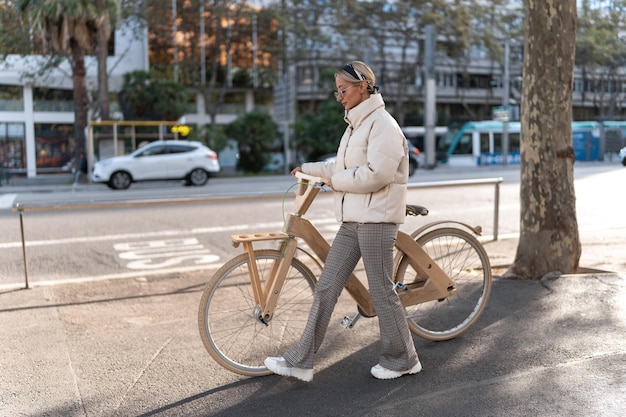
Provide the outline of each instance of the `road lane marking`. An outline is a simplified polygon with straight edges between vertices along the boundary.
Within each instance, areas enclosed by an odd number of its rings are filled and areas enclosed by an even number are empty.
[[[235,225],[224,227],[219,227],[197,228],[186,230],[167,230],[154,232],[96,236],[92,237],[84,237],[30,241],[25,242],[27,247],[57,245],[79,243],[85,243],[103,241],[139,239],[157,237],[178,236],[207,234],[219,232],[233,232],[243,230],[247,231],[257,229],[282,229],[284,223],[280,222],[267,223]],[[322,225],[328,225],[337,224],[335,228],[326,229],[332,231],[338,230],[339,225],[335,219],[326,219],[310,220],[322,232]],[[579,232],[606,230],[610,232],[615,232],[618,230],[613,227],[609,227],[590,226],[588,227],[579,227]],[[21,248],[22,244],[20,240],[16,242],[10,242],[0,243],[0,249]],[[514,232],[510,233],[498,233],[499,240],[519,236],[519,232]],[[327,237],[331,233],[323,233]],[[483,235],[483,240],[487,237]],[[487,236],[492,239],[492,236]]]
[[[0,209],[8,209],[12,208],[13,203],[17,195],[17,194],[13,193],[10,193],[6,194],[0,195]]]
[[[271,223],[246,224],[221,227],[211,227],[197,228],[185,230],[167,230],[152,232],[109,235],[44,240],[26,241],[27,247],[56,245],[121,240],[134,240],[150,238],[185,236],[192,235],[209,234],[219,232],[232,232],[244,230],[267,229],[282,229],[284,222],[275,222]],[[22,244],[20,240],[17,242],[12,242],[0,243],[0,249],[21,248]],[[322,219],[313,221],[314,224],[329,224],[336,223],[336,219]]]

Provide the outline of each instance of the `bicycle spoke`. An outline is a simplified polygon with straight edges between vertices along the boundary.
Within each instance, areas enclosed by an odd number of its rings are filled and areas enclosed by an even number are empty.
[[[462,230],[454,228],[443,228],[433,230],[419,237],[417,241],[428,254],[437,264],[454,282],[456,293],[443,299],[406,307],[410,328],[415,333],[430,340],[446,340],[457,336],[468,329],[477,319],[485,308],[491,287],[491,273],[487,255],[479,242],[470,234]],[[408,277],[413,277],[414,282],[424,281],[410,265],[405,254],[404,258],[400,261],[396,277],[397,281],[409,282]]]
[[[304,329],[312,301],[315,278],[307,267],[295,258],[292,261],[272,318],[267,325],[259,321],[256,316],[259,312],[253,293],[248,268],[248,257],[244,253],[225,264],[210,280],[203,294],[199,311],[199,326],[202,339],[207,350],[216,361],[228,369],[244,375],[263,375],[270,372],[262,365],[266,356],[280,356],[284,351],[298,340]],[[264,285],[274,263],[282,259],[282,252],[272,250],[254,251],[261,284]]]

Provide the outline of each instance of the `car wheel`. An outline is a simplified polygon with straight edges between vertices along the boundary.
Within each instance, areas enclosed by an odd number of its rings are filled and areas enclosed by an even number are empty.
[[[130,176],[127,172],[119,171],[112,174],[108,182],[109,187],[116,190],[121,189],[125,189],[129,188],[130,184],[131,184],[132,180]]]
[[[622,165],[625,166],[626,166],[626,158],[623,158],[622,161]]]
[[[207,172],[200,168],[192,170],[188,176],[187,183],[188,185],[201,186],[207,183],[209,176]]]

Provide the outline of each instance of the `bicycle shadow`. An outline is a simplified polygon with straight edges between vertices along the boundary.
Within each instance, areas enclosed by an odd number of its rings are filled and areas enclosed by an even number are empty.
[[[530,414],[541,415],[581,415],[579,410],[596,415],[624,404],[623,396],[618,395],[623,383],[626,335],[625,300],[626,288],[622,279],[603,276],[563,278],[553,283],[550,291],[537,281],[495,279],[487,309],[476,325],[457,338],[444,342],[432,342],[413,337],[424,368],[421,373],[386,381],[378,381],[369,374],[369,368],[377,362],[378,348],[377,332],[349,334],[335,332],[326,340],[320,352],[319,362],[331,364],[319,366],[312,383],[276,376],[247,379],[185,399],[205,416],[306,416],[369,416],[500,415],[521,416]],[[227,398],[231,398],[228,406],[216,407]]]
[[[327,416],[402,415],[433,415],[419,409],[419,401],[437,403],[445,396],[474,382],[480,384],[482,380],[486,387],[501,374],[491,362],[504,360],[501,350],[505,346],[515,355],[516,346],[512,344],[517,330],[509,323],[517,323],[520,317],[543,305],[549,292],[537,282],[500,280],[496,278],[488,306],[478,323],[461,336],[447,342],[433,342],[414,337],[415,344],[424,368],[420,374],[407,376],[394,380],[380,381],[371,376],[369,370],[378,360],[378,331],[359,334],[332,332],[327,336],[318,358],[319,363],[335,362],[325,367],[318,366],[313,382],[309,383],[273,375],[266,377],[246,379],[199,393],[145,414],[156,415],[191,406],[206,416],[233,416],[252,415],[259,416],[304,415]],[[359,332],[360,321],[355,328],[346,332]],[[218,410],[215,404],[228,404],[224,407]],[[436,412],[436,408],[426,407],[430,413]],[[360,348],[355,349],[355,343],[364,343]],[[232,397],[241,397],[233,403]],[[410,414],[403,414],[398,410],[404,410]]]
[[[6,307],[0,308],[0,313],[4,313],[20,311],[61,308],[66,307],[104,304],[114,302],[120,302],[169,296],[179,295],[189,293],[199,293],[204,290],[205,283],[200,283],[185,287],[177,288],[173,290],[163,291],[157,291],[141,294],[131,294],[112,297],[106,297],[95,299],[91,298],[84,301],[73,301],[57,303],[51,303],[27,305],[21,305],[13,307]],[[32,291],[32,289],[20,288],[0,292],[0,299],[5,295],[10,295],[13,293],[18,293],[24,291]]]

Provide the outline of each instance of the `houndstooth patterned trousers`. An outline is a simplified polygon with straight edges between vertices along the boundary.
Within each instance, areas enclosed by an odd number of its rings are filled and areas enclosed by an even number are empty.
[[[390,370],[403,371],[414,366],[418,360],[414,344],[409,330],[404,311],[393,284],[393,249],[399,225],[382,223],[343,223],[334,240],[325,263],[324,269],[315,288],[313,303],[303,335],[297,344],[283,356],[291,366],[307,369],[313,368],[315,354],[319,349],[325,335],[333,310],[346,282],[362,256],[374,308],[378,316],[381,342],[380,365]]]

